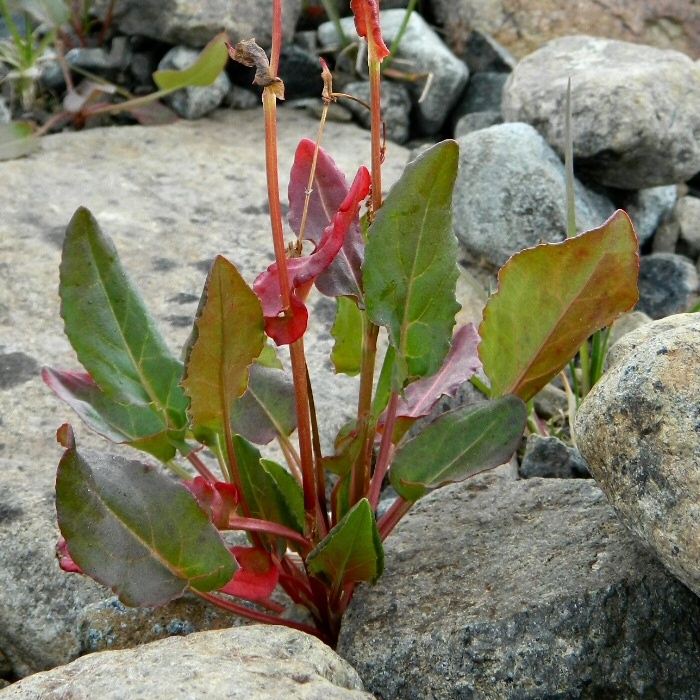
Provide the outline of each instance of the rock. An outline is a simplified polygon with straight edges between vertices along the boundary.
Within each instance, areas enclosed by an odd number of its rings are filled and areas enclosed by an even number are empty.
[[[699,403],[697,378],[700,374],[700,361],[697,350],[700,333],[700,314],[682,314],[650,324],[624,337],[611,352],[608,370],[583,403],[576,418],[575,430],[579,447],[593,475],[600,484],[622,521],[639,540],[652,549],[664,565],[693,591],[700,596],[700,527],[698,522],[700,443],[697,439]]]
[[[410,121],[411,101],[409,90],[402,84],[383,81],[381,88],[382,118],[386,126],[386,137],[396,143],[403,144],[409,140],[411,125]],[[351,100],[342,100],[342,106],[351,112],[360,124],[368,130],[371,126],[371,116],[369,111],[362,105]],[[370,102],[370,83],[365,81],[347,83],[343,91],[366,102]]]
[[[136,646],[172,636],[183,636],[197,632],[223,629],[248,624],[247,620],[209,605],[189,594],[160,608],[130,608],[125,606],[114,597],[91,604],[82,609],[78,616],[78,635],[81,655],[100,651],[132,648]]]
[[[459,97],[468,79],[468,70],[465,64],[454,56],[438,36],[418,13],[412,12],[395,58],[401,61],[403,69],[413,73],[432,74],[429,90],[423,95],[425,81],[419,81],[411,86],[416,122],[423,134],[435,134],[439,132],[449,113]],[[384,40],[388,46],[396,39],[405,15],[405,10],[397,9],[380,11],[380,21]],[[319,42],[325,46],[336,44],[338,39],[334,24],[326,23],[319,27]],[[341,20],[343,31],[350,40],[358,40],[353,17],[346,17]]]
[[[678,224],[679,230],[678,252],[696,261],[700,253],[700,199],[691,196],[681,197],[676,206],[674,212],[674,217]]]
[[[87,48],[83,47],[73,48],[66,52],[65,59],[68,64],[85,70],[103,75],[113,72],[127,69],[131,61],[132,52],[127,37],[119,36],[112,40],[109,53],[104,47]]]
[[[404,698],[606,698],[662,697],[679,699],[697,697],[700,692],[700,600],[671,576],[625,531],[593,480],[509,480],[502,467],[433,493],[420,501],[386,541],[386,572],[375,587],[360,586],[342,627],[339,651],[358,671],[368,691],[385,700]]]
[[[261,96],[250,89],[244,88],[233,84],[224,99],[223,104],[237,110],[242,110],[255,109],[261,105]]]
[[[642,245],[651,240],[660,224],[672,209],[677,199],[677,188],[673,186],[662,186],[641,190],[631,193],[620,202],[620,207],[628,213],[633,223],[640,245]]]
[[[455,107],[454,113],[457,117],[467,113],[490,111],[500,112],[502,105],[502,94],[508,75],[504,73],[494,72],[483,72],[472,75],[469,80],[462,96]]]
[[[693,297],[698,291],[700,282],[697,271],[692,262],[683,256],[671,253],[655,253],[641,257],[639,279],[638,283],[640,299],[635,308],[645,313],[653,319],[659,319],[669,315],[685,311],[690,307]]]
[[[211,85],[204,87],[188,87],[170,94],[162,99],[180,116],[186,119],[198,119],[212,111],[221,105],[231,86],[230,80],[223,70]],[[199,51],[183,46],[177,46],[169,50],[158,65],[158,70],[181,70],[187,68],[195,63],[199,55]]]
[[[500,112],[489,111],[477,112],[465,114],[456,122],[454,129],[454,138],[457,139],[478,130],[487,128],[498,124],[502,124],[503,122]]]
[[[543,388],[534,398],[534,403],[537,416],[546,420],[553,418],[564,418],[568,412],[568,400],[566,392],[550,383]]]
[[[251,627],[197,633],[184,637],[173,637],[132,649],[91,654],[62,667],[26,678],[3,691],[3,700],[25,700],[50,697],[62,700],[79,697],[100,698],[106,700],[142,700],[175,696],[205,700],[244,698],[248,700],[266,700],[273,697],[307,700],[322,698],[332,700],[369,700],[373,697],[363,691],[362,683],[354,670],[328,647],[313,637],[288,628],[257,625]]]
[[[18,676],[68,662],[78,651],[76,616],[85,605],[102,599],[110,593],[85,578],[60,572],[53,555],[57,536],[53,499],[56,469],[61,451],[54,438],[57,427],[70,420],[79,446],[133,456],[133,452],[104,441],[88,430],[68,407],[50,394],[37,372],[44,365],[67,369],[80,368],[63,332],[57,293],[60,250],[66,226],[78,205],[89,206],[104,231],[114,239],[120,257],[173,352],[178,355],[187,338],[207,272],[217,252],[233,260],[249,283],[273,260],[265,184],[262,110],[250,114],[220,109],[206,119],[157,127],[98,128],[43,137],[40,150],[27,158],[0,163],[0,179],[13,196],[4,202],[0,225],[0,355],[0,397],[13,410],[1,412],[3,434],[0,443],[0,581],[0,650],[10,659]],[[321,321],[333,318],[333,304],[315,295],[310,300],[317,315],[306,340],[324,449],[328,450],[338,429],[355,413],[357,381],[334,373],[328,357],[334,341]],[[354,125],[327,123],[323,143],[351,180],[359,164],[369,162],[369,136]],[[301,137],[316,138],[319,123],[300,111],[280,109],[278,114],[281,191],[286,192],[294,151]],[[387,190],[403,170],[408,151],[392,144],[385,163],[384,182]]]
[[[9,107],[4,97],[0,97],[0,124],[9,124],[12,120],[12,115]]]
[[[323,90],[323,81],[321,75],[321,67],[317,56],[296,45],[284,46],[281,51],[278,75],[283,81],[285,86],[285,99],[294,99],[306,97],[320,97]]]
[[[635,310],[620,315],[615,321],[611,329],[608,344],[608,356],[616,342],[628,333],[632,332],[653,321],[649,316],[641,311]]]
[[[235,45],[239,40],[254,38],[261,47],[269,48],[271,44],[272,18],[272,3],[267,0],[203,0],[194,7],[186,0],[117,0],[114,7],[114,24],[122,34],[144,36],[169,44],[181,44],[194,48],[201,49],[217,34],[224,30],[228,33],[231,43]],[[283,43],[290,43],[301,12],[302,0],[286,0],[283,4]],[[108,0],[101,0],[96,4],[99,11],[104,12],[109,4]]]
[[[537,49],[551,39],[572,34],[587,34],[674,49],[684,52],[695,58],[700,57],[700,27],[696,0],[636,0],[632,4],[627,0],[600,0],[578,4],[574,12],[569,0],[455,0],[432,0],[431,5],[437,21],[443,27],[447,42],[458,55],[462,55],[469,30],[475,29],[492,34],[497,41],[520,58]]]
[[[569,77],[572,85],[572,124],[574,159],[578,171],[598,184],[625,189],[640,189],[682,182],[700,170],[700,65],[679,52],[586,36],[572,36],[552,41],[517,64],[504,90],[503,111],[504,121],[522,121],[534,125],[557,152],[563,155],[565,143],[566,88]]]
[[[490,35],[474,28],[469,34],[461,56],[465,61],[469,69],[470,73],[491,72],[510,73],[518,62],[510,52],[501,45]]]
[[[483,256],[491,263],[501,267],[512,254],[543,241],[557,242],[564,239],[566,228],[565,177],[564,167],[558,157],[534,128],[526,124],[508,123],[480,130],[459,138],[460,166],[453,199],[454,227],[459,240],[472,252]],[[585,189],[578,181],[576,187],[577,223],[580,231],[599,227],[615,210],[610,200]]]
[[[524,479],[536,477],[547,478],[590,478],[586,464],[577,449],[568,446],[558,438],[552,437],[544,437],[534,434],[528,436],[524,455],[518,471],[519,476]]]

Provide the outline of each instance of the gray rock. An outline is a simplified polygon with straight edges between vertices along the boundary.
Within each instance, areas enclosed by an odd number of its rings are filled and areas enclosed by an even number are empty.
[[[24,679],[3,691],[3,700],[25,700],[50,697],[59,700],[81,697],[100,698],[106,700],[142,700],[169,697],[196,698],[200,700],[268,700],[271,696],[296,700],[370,700],[372,696],[364,692],[358,674],[328,647],[313,637],[287,628],[256,625],[246,628],[196,633],[185,637],[174,637],[144,645],[136,649],[95,653],[81,658],[68,665]]]
[[[488,72],[510,73],[518,62],[512,54],[489,34],[474,28],[469,34],[463,52],[461,56],[466,63],[471,73]]]
[[[453,203],[455,232],[463,244],[473,252],[483,256],[491,263],[501,267],[512,254],[543,241],[562,241],[566,230],[565,175],[563,164],[537,131],[525,123],[508,123],[480,130],[459,138],[460,152],[460,168],[456,182]],[[605,198],[587,190],[577,181],[576,186],[577,223],[580,231],[591,229],[601,225],[614,211],[613,205]]]
[[[321,68],[318,56],[296,45],[284,46],[281,52],[278,75],[283,80],[285,87],[285,99],[294,99],[306,97],[320,97],[324,88],[321,73]]]
[[[453,115],[458,117],[468,113],[490,111],[501,112],[503,88],[508,78],[507,73],[491,72],[472,74],[462,95],[454,108]]]
[[[678,252],[696,261],[700,255],[700,199],[696,197],[687,196],[681,198],[676,205],[674,212],[674,218],[678,222],[679,230]]]
[[[383,81],[381,89],[382,118],[386,126],[386,137],[398,144],[405,144],[410,139],[410,127],[411,98],[408,88],[401,84]],[[358,122],[368,129],[371,125],[371,116],[369,112],[363,105],[351,100],[344,99],[341,104],[354,115]],[[370,102],[370,84],[366,81],[348,83],[343,91],[366,102]]]
[[[171,44],[180,44],[199,49],[206,45],[215,35],[224,30],[228,33],[231,41],[235,45],[239,40],[254,38],[261,47],[269,48],[271,44],[272,3],[267,0],[203,0],[194,7],[186,0],[117,0],[114,9],[114,24],[123,34],[143,36]],[[283,4],[283,43],[290,43],[301,12],[302,0],[286,0]],[[103,11],[108,5],[108,0],[98,0],[97,7]]]
[[[657,229],[664,218],[673,207],[677,199],[677,189],[674,185],[664,186],[644,189],[632,193],[621,201],[619,206],[628,213],[633,223],[640,245],[652,239]]]
[[[511,75],[504,91],[503,112],[505,121],[524,121],[536,127],[559,154],[563,154],[565,142],[565,105],[567,80],[571,77],[573,146],[576,167],[597,183],[623,189],[639,189],[682,182],[700,170],[700,64],[677,52],[587,36],[573,36],[554,40],[521,61]]]
[[[0,97],[0,124],[9,124],[12,120],[12,115],[9,107],[6,101],[3,97]]]
[[[649,316],[641,311],[635,310],[620,315],[615,321],[611,329],[608,344],[608,352],[606,356],[606,361],[615,344],[627,334],[653,321]]]
[[[642,542],[653,550],[665,566],[694,592],[700,596],[700,527],[698,523],[700,443],[697,439],[700,406],[697,378],[700,374],[700,361],[697,349],[700,338],[700,314],[683,314],[650,324],[626,336],[615,346],[608,371],[582,404],[575,422],[577,441],[590,469],[623,522]]]
[[[222,104],[231,86],[230,80],[223,70],[211,85],[204,87],[189,87],[176,91],[162,99],[180,116],[186,119],[198,119],[212,111]],[[199,55],[199,51],[183,46],[176,46],[169,50],[158,65],[158,70],[181,70],[187,68],[195,63]]]
[[[586,465],[578,449],[569,447],[556,437],[544,437],[534,434],[528,436],[524,455],[518,471],[519,476],[524,479],[536,477],[547,478],[591,478]]]
[[[386,573],[375,587],[361,586],[352,602],[341,633],[339,653],[357,669],[367,689],[382,699],[465,698],[536,700],[543,698],[619,698],[656,697],[686,699],[700,695],[700,600],[668,574],[624,529],[593,480],[508,480],[502,467],[423,498],[386,541]]]
[[[252,90],[235,85],[231,85],[231,87],[223,101],[224,105],[237,110],[243,110],[254,109],[261,106],[261,96]]]
[[[418,13],[414,12],[411,16],[395,57],[396,65],[414,73],[432,74],[429,90],[422,96],[425,83],[420,81],[412,86],[411,91],[417,124],[424,134],[435,134],[439,132],[449,113],[459,97],[468,79],[468,70],[465,64],[453,55],[443,42]],[[381,10],[380,19],[384,41],[391,49],[391,42],[397,38],[406,10]],[[334,24],[325,22],[319,29],[319,42],[325,46],[336,44],[338,39]],[[341,20],[343,31],[352,40],[357,38],[353,17],[348,17]]]
[[[109,52],[103,47],[88,48],[84,47],[71,48],[65,55],[65,60],[69,65],[100,74],[106,74],[112,71],[124,70],[129,66],[131,59],[131,49],[128,42],[128,38],[123,36],[113,38]]]
[[[478,130],[503,123],[502,117],[500,112],[490,111],[484,112],[477,112],[466,114],[459,118],[454,127],[454,138],[457,139]]]
[[[653,319],[659,319],[669,315],[686,311],[690,307],[693,297],[698,291],[700,282],[696,268],[685,256],[669,253],[655,253],[641,257],[638,284],[640,299],[635,308],[645,313]]]
[[[104,232],[113,237],[120,257],[173,352],[178,355],[187,338],[207,271],[217,252],[233,260],[249,283],[273,260],[265,184],[262,110],[256,114],[219,110],[204,120],[154,127],[99,128],[47,136],[41,140],[41,149],[27,158],[0,163],[3,196],[0,223],[0,350],[1,398],[12,410],[0,412],[4,438],[0,438],[0,500],[4,516],[0,518],[0,650],[12,661],[16,674],[23,675],[68,662],[78,651],[76,616],[84,606],[110,594],[85,578],[60,572],[53,555],[57,536],[53,498],[56,468],[62,451],[55,442],[55,430],[66,421],[73,423],[78,446],[134,456],[94,435],[43,385],[37,370],[44,365],[68,369],[80,369],[63,331],[57,294],[60,250],[66,225],[79,204],[91,208]],[[324,447],[328,451],[338,429],[356,412],[357,380],[334,373],[328,358],[333,342],[322,321],[332,318],[332,303],[313,294],[310,300],[317,318],[307,334],[308,355]],[[323,143],[351,180],[359,164],[369,162],[369,136],[354,125],[327,123]],[[301,137],[316,138],[319,123],[300,111],[279,109],[280,181],[285,193],[294,152]],[[387,154],[383,179],[387,190],[402,171],[407,158],[406,149],[394,144]]]

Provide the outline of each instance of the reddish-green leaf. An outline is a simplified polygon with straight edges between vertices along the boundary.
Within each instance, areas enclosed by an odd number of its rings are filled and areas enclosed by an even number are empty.
[[[328,269],[343,245],[346,233],[357,216],[358,208],[369,192],[370,178],[369,172],[365,167],[361,166],[349,191],[339,210],[326,230],[314,253],[308,256],[287,260],[291,300],[290,308],[285,310],[282,298],[279,273],[277,263],[273,264],[254,281],[254,289],[261,301],[266,322],[265,327],[266,333],[279,345],[293,343],[301,337],[307,328],[308,312],[303,302],[315,278]]]
[[[253,601],[264,600],[270,597],[274,590],[279,579],[279,572],[272,560],[270,553],[263,549],[254,547],[232,547],[231,550],[241,568],[235,573],[232,580],[219,591],[223,593]]]
[[[322,580],[335,592],[341,590],[346,584],[363,581],[375,583],[382,574],[384,566],[384,555],[380,537],[368,499],[361,499],[313,550],[307,558],[306,562],[309,572]]]
[[[293,384],[286,373],[278,369],[272,369],[255,362],[250,369],[250,377],[247,390],[240,399],[235,402],[231,416],[231,424],[234,432],[256,444],[266,445],[279,435],[289,436],[296,427],[296,408]]]
[[[92,430],[117,444],[128,444],[138,449],[148,452],[164,462],[171,460],[176,452],[174,445],[167,437],[167,424],[162,413],[154,409],[152,405],[147,406],[119,403],[106,396],[88,373],[56,370],[45,367],[42,371],[42,378],[55,394],[69,405]]]
[[[350,189],[344,175],[324,149],[319,148],[315,171],[304,229],[304,240],[309,240],[318,246],[326,229],[342,205]],[[364,256],[364,240],[360,226],[359,215],[355,216],[349,227],[342,247],[328,269],[316,278],[315,285],[322,294],[333,297],[352,296],[362,301],[362,280],[361,267]],[[316,144],[309,139],[302,139],[297,149],[291,173],[288,192],[290,208],[288,219],[290,226],[296,235],[300,236],[308,185]]]
[[[208,513],[212,522],[218,530],[229,529],[230,518],[237,516],[238,500],[238,495],[235,485],[225,482],[219,482],[211,483],[199,475],[192,481],[185,481],[181,482],[194,494],[201,509]]]
[[[190,400],[190,413],[195,426],[220,431],[230,418],[232,403],[245,392],[248,383],[249,367],[262,350],[264,343],[263,320],[261,306],[256,296],[240,275],[234,265],[221,256],[216,257],[207,279],[198,311],[191,346],[188,353],[185,377],[181,383]]]
[[[71,558],[84,573],[112,589],[125,604],[132,606],[154,606],[164,604],[182,595],[189,587],[201,591],[215,590],[229,582],[236,568],[233,558],[222,541],[218,532],[187,488],[163,474],[156,468],[134,461],[69,447],[59,463],[56,488],[58,522]]]
[[[459,328],[455,333],[451,348],[440,370],[434,375],[412,383],[406,389],[403,396],[398,402],[396,426],[392,442],[396,443],[417,419],[428,415],[442,396],[455,396],[460,386],[474,375],[481,365],[478,355],[477,348],[480,339],[473,324],[469,323]],[[387,415],[383,414],[379,422],[384,422]]]
[[[637,281],[639,267],[638,244],[631,221],[623,211],[617,211],[603,226],[560,243],[539,245],[513,256],[500,271],[498,291],[489,299],[479,331],[482,338],[479,350],[484,369],[491,382],[493,397],[514,393],[526,402],[560,372],[592,333],[610,324],[621,313],[633,307],[638,300]]]
[[[351,8],[354,14],[356,29],[359,36],[366,39],[369,47],[370,58],[380,61],[390,53],[383,40],[380,26],[378,4],[375,0],[351,0]]]
[[[65,323],[65,331],[82,364],[106,395],[118,402],[146,406],[150,404],[165,415],[170,429],[178,431],[186,425],[186,399],[179,385],[182,374],[182,364],[172,356],[139,295],[130,282],[120,262],[112,241],[100,231],[98,224],[87,209],[79,207],[68,226],[64,242],[60,271],[61,314]]]
[[[430,490],[435,489],[450,483],[463,480],[473,474],[505,463],[517,448],[526,424],[526,408],[523,402],[515,396],[510,395],[493,401],[486,401],[444,413],[427,426],[424,430],[402,447],[397,453],[390,470],[391,484],[400,496],[411,503],[417,500]]]
[[[394,365],[398,383],[413,378],[431,376],[439,370],[449,349],[456,313],[460,307],[455,298],[457,276],[457,242],[452,231],[451,218],[452,193],[458,165],[458,145],[453,141],[445,141],[431,148],[409,164],[393,188],[369,229],[365,263],[363,268],[367,311],[373,323],[388,327],[390,341],[397,351]],[[394,383],[394,391],[402,388]]]
[[[188,87],[205,87],[211,85],[217,78],[224,68],[228,60],[228,51],[226,46],[227,34],[221,33],[212,39],[202,51],[194,64],[183,70],[166,70],[156,71],[152,77],[159,89],[168,92]]]

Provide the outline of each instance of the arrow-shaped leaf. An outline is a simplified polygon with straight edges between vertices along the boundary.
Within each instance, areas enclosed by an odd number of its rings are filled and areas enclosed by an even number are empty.
[[[451,218],[452,191],[457,171],[458,147],[454,141],[446,141],[431,148],[407,166],[402,176],[392,189],[369,229],[365,263],[363,268],[367,311],[373,323],[388,327],[390,341],[397,351],[396,368],[407,374],[399,379],[431,376],[439,370],[450,347],[455,314],[460,307],[455,298],[457,276],[457,241],[452,231]]]
[[[64,242],[60,271],[61,314],[65,324],[65,331],[83,366],[107,395],[119,402],[146,406],[150,404],[165,413],[170,427],[178,430],[185,426],[187,401],[179,385],[182,374],[182,364],[172,356],[139,295],[130,282],[120,262],[112,241],[100,231],[98,224],[87,209],[79,207],[68,226]]]
[[[167,425],[162,413],[154,409],[151,405],[145,406],[119,403],[106,396],[88,373],[56,370],[44,367],[42,371],[42,378],[55,394],[69,405],[92,430],[117,444],[127,444],[150,453],[165,463],[175,457],[176,449],[167,436]]]
[[[511,395],[496,400],[483,402],[444,413],[436,419],[398,451],[390,469],[391,484],[400,496],[411,503],[418,500],[429,490],[438,488],[452,482],[460,481],[475,473],[497,466],[506,462],[517,448],[526,424],[526,407],[520,399]]]
[[[190,413],[195,426],[220,431],[230,418],[231,408],[235,399],[241,396],[248,385],[249,367],[262,350],[264,343],[264,322],[259,301],[233,264],[220,255],[216,257],[207,279],[195,322],[195,328],[188,353],[185,377],[181,383],[190,400]]]
[[[629,217],[622,211],[617,211],[603,226],[557,244],[544,244],[521,252],[512,257],[500,271],[498,291],[488,300],[479,331],[482,338],[479,352],[495,398],[513,392],[526,402],[561,371],[593,332],[611,324],[619,314],[633,307],[638,300],[637,281],[639,266],[638,242]]]
[[[335,593],[348,583],[364,581],[375,583],[382,574],[384,566],[384,553],[375,519],[368,500],[364,498],[357,503],[313,550],[307,558],[306,562],[309,572],[326,582]]]
[[[325,150],[319,147],[315,171],[304,229],[304,237],[318,246],[326,229],[340,208],[350,189],[345,176]],[[363,296],[361,267],[364,256],[364,240],[360,226],[359,215],[356,215],[349,227],[342,247],[328,269],[316,278],[315,284],[318,290],[327,297],[352,296],[361,301]],[[300,235],[308,185],[316,144],[309,139],[302,139],[297,149],[291,173],[288,192],[290,209],[288,219],[290,226],[296,235]]]
[[[203,49],[195,63],[184,70],[166,70],[156,71],[152,76],[154,81],[160,90],[172,91],[189,87],[205,87],[211,85],[217,78],[224,68],[228,60],[228,51],[226,45],[227,37],[226,33],[221,33],[210,41],[208,45]]]
[[[215,590],[225,585],[231,578],[236,568],[234,561],[215,528],[187,488],[167,477],[157,469],[138,462],[88,451],[77,451],[73,445],[67,449],[59,465],[56,487],[58,521],[71,558],[83,572],[112,589],[125,604],[132,606],[158,606],[179,597],[190,587],[200,591]]]

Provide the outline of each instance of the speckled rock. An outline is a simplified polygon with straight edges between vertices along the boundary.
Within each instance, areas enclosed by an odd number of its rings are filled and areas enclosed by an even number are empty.
[[[640,299],[635,308],[647,314],[653,319],[659,319],[688,310],[696,297],[700,283],[698,273],[692,262],[684,256],[672,253],[655,253],[641,257],[639,279],[638,283]]]
[[[3,691],[3,700],[98,698],[102,700],[149,700],[168,697],[195,698],[199,700],[267,700],[272,697],[294,700],[371,700],[372,696],[363,691],[362,683],[354,670],[328,647],[313,637],[287,628],[255,625],[250,627],[197,633],[184,637],[173,637],[132,649],[91,654],[64,666],[26,678]]]
[[[368,691],[385,700],[472,698],[487,700],[540,700],[544,698],[672,698],[686,700],[700,696],[700,599],[676,580],[625,531],[594,480],[508,479],[504,467],[438,491],[422,500],[386,541],[386,573],[375,587],[361,586],[352,602],[341,632],[339,653],[357,669]]]
[[[652,549],[667,568],[700,596],[700,442],[697,438],[700,424],[700,314],[681,314],[649,324],[627,335],[610,350],[608,370],[582,404],[575,422],[577,443],[593,474],[622,520],[640,541]]]
[[[505,121],[522,121],[533,124],[560,155],[564,153],[567,80],[571,79],[573,149],[577,170],[598,184],[630,190],[681,183],[700,171],[700,64],[679,52],[588,36],[571,36],[554,40],[520,61],[510,76],[503,93],[503,113]]]

